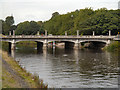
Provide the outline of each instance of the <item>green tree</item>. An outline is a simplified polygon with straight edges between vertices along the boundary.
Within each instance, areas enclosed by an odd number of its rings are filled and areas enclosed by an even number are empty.
[[[53,18],[59,15],[59,13],[58,12],[54,12],[52,15],[52,19]]]
[[[45,33],[44,28],[44,23],[42,21],[38,21],[37,23],[39,26],[39,30],[40,34],[44,34]]]
[[[17,25],[16,32],[17,35],[23,35],[21,34],[28,35],[33,35],[37,34],[37,31],[39,31],[39,24],[38,26],[37,22],[33,21],[28,22],[30,21],[26,21],[21,23],[20,23]]]
[[[13,16],[10,16],[6,17],[5,23],[10,26],[12,26],[14,23],[14,17]]]
[[[5,21],[2,21],[2,34],[7,35],[10,33],[8,32],[16,29],[16,26],[12,24],[14,24],[14,17],[13,16],[9,16],[7,17],[6,17]]]

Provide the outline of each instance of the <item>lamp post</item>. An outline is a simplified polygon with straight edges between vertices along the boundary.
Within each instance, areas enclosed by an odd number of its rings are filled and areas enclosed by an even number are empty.
[[[71,15],[72,21],[73,19],[73,15]],[[71,31],[71,36],[72,34],[72,29]]]
[[[93,31],[93,36],[95,36],[95,31]]]
[[[15,36],[15,30],[13,30],[13,36]]]
[[[67,36],[67,31],[65,31],[65,36]]]
[[[77,36],[79,36],[79,30],[77,30]]]
[[[37,35],[40,35],[39,32],[40,31],[37,31]]]
[[[47,36],[47,30],[45,30],[45,36]]]
[[[9,36],[11,36],[11,31],[9,31]]]
[[[109,30],[109,36],[111,36],[111,30]]]

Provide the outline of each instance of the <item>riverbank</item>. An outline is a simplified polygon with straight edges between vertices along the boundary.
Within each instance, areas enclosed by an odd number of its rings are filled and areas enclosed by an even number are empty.
[[[42,79],[41,81],[37,75],[33,75],[25,70],[25,69],[20,66],[18,62],[16,62],[13,58],[9,56],[7,52],[0,50],[0,52],[2,55],[2,61],[1,59],[2,63],[2,88],[45,88],[49,87],[47,85],[43,84],[43,80]]]
[[[113,42],[109,45],[103,48],[103,50],[106,50],[112,52],[116,51],[120,52],[120,42],[116,41]]]

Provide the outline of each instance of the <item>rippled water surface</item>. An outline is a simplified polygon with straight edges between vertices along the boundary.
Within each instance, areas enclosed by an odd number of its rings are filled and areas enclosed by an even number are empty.
[[[117,53],[112,53],[99,50],[90,49],[80,50],[73,50],[69,49],[67,50],[63,48],[56,48],[54,49],[50,48],[47,50],[39,51],[39,52],[35,49],[37,48],[23,47],[21,48],[17,47],[17,49],[14,54],[14,52],[12,52],[14,56],[15,53],[16,60],[19,60],[19,62],[22,66],[26,68],[27,71],[38,74],[41,79],[43,79],[44,83],[47,83],[49,87],[62,88],[103,88],[101,87],[108,88],[117,88],[118,86],[118,73],[117,75],[118,69],[118,57]]]

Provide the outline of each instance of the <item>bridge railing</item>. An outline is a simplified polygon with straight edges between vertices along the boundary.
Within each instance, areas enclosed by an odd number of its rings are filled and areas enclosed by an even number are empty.
[[[65,36],[67,35],[53,35],[49,36],[48,34],[48,36],[40,35],[17,35],[13,36],[5,36],[1,38],[115,38],[117,36],[105,36],[101,35],[97,36],[87,35],[82,36],[70,35]]]

